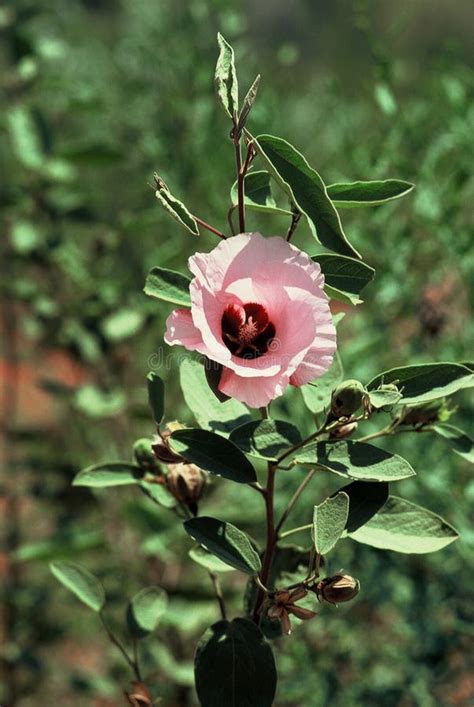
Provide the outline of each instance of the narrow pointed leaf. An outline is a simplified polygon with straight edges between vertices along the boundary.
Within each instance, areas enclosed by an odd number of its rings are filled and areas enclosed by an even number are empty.
[[[166,609],[168,601],[166,593],[160,587],[152,586],[143,589],[134,596],[128,604],[126,616],[128,628],[132,636],[139,639],[144,638],[156,629],[159,621]]]
[[[445,439],[451,448],[459,455],[468,461],[474,464],[474,442],[466,433],[454,426],[444,423],[437,423],[432,428],[438,435]]]
[[[164,397],[165,393],[164,388],[164,384],[161,378],[155,372],[150,372],[147,377],[148,395],[148,399],[155,423],[159,426],[164,416]]]
[[[341,476],[347,477],[359,480],[380,482],[400,480],[415,475],[414,470],[408,462],[401,457],[366,443],[347,440],[333,441],[312,443],[295,453],[294,459],[297,463],[316,465]]]
[[[383,506],[386,502],[389,496],[389,484],[385,482],[384,483],[355,481],[338,490],[345,493],[349,498],[349,511],[345,527],[348,532],[353,532],[370,520]]]
[[[254,468],[240,449],[226,438],[209,431],[195,428],[178,430],[170,436],[170,443],[173,451],[183,456],[186,460],[215,475],[240,483],[251,483],[257,480]]]
[[[334,547],[338,540],[342,535],[346,526],[349,510],[349,496],[341,490],[335,495],[328,498],[321,504],[314,507],[313,520],[313,538],[316,551],[320,554],[325,555]]]
[[[60,582],[68,589],[80,599],[83,603],[96,612],[100,612],[105,604],[106,599],[104,590],[98,579],[84,567],[78,564],[70,562],[57,561],[50,563],[50,570],[56,578]]]
[[[220,621],[209,628],[202,637],[198,645],[195,657],[195,678],[197,694],[202,707],[272,707],[276,690],[277,674],[272,649],[266,641],[259,627],[251,621],[243,618],[235,618],[232,622]]]
[[[329,408],[332,392],[343,379],[343,370],[341,361],[337,352],[329,369],[324,375],[312,382],[300,387],[306,407],[315,414]]]
[[[394,496],[390,496],[387,502],[378,513],[371,518],[367,523],[354,532],[350,533],[350,537],[359,542],[378,548],[404,553],[422,554],[437,551],[447,546],[458,538],[458,532],[442,518],[434,513],[415,504]]]
[[[245,176],[244,183],[244,199],[246,207],[251,210],[258,211],[291,217],[291,211],[282,209],[278,207],[274,199],[271,188],[271,177],[268,171],[258,171],[250,172]],[[235,182],[231,190],[231,199],[233,204],[238,204],[238,197],[237,182]]]
[[[238,85],[234,59],[234,52],[231,46],[219,32],[217,37],[220,50],[215,73],[215,83],[219,99],[226,113],[232,118],[238,111]]]
[[[91,466],[79,472],[74,479],[72,485],[94,488],[102,488],[127,485],[140,483],[143,476],[143,470],[137,465],[124,462],[110,462]]]
[[[160,187],[155,192],[156,197],[167,212],[181,225],[193,234],[199,236],[198,224],[192,215],[184,205],[177,199],[164,187]]]
[[[371,380],[367,386],[370,391],[376,389],[382,384],[395,383],[403,396],[402,402],[406,404],[418,404],[427,402],[451,395],[460,390],[474,386],[474,376],[469,369],[462,365],[455,363],[433,363],[429,364],[420,364],[391,369],[380,374]]]
[[[286,451],[301,441],[301,436],[297,428],[288,422],[276,420],[267,419],[259,421],[252,421],[247,423],[234,429],[229,438],[233,442],[243,451],[247,454],[272,461],[276,461],[279,455]]]
[[[144,289],[145,295],[185,307],[191,307],[191,301],[189,291],[189,287],[191,280],[186,276],[180,273],[167,269],[156,266],[151,270],[147,276]]]
[[[248,91],[244,99],[242,108],[241,112],[239,116],[238,125],[239,130],[242,130],[246,123],[249,114],[252,108],[256,98],[261,77],[259,73],[255,79]]]
[[[327,193],[336,207],[343,208],[353,208],[383,204],[402,197],[408,194],[414,189],[415,185],[405,181],[397,179],[386,179],[388,180],[358,181],[350,183],[338,183],[327,186]]]
[[[201,516],[184,521],[184,527],[187,533],[197,542],[225,563],[238,570],[251,575],[257,574],[261,568],[260,558],[248,539],[247,535],[231,524],[211,517]]]
[[[270,135],[261,135],[256,138],[255,146],[265,161],[272,174],[301,212],[305,214],[313,235],[322,245],[339,254],[360,258],[359,254],[346,238],[339,216],[328,195],[323,181],[318,173],[310,167],[305,158],[294,147],[284,140]]]

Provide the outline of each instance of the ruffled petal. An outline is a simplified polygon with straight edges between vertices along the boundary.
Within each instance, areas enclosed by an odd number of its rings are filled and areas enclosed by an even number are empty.
[[[266,406],[274,399],[282,395],[289,382],[289,376],[280,373],[271,377],[245,378],[238,375],[231,369],[224,368],[221,377],[218,388],[223,393],[240,401],[253,408],[257,408]]]
[[[171,313],[167,319],[166,324],[167,329],[164,338],[165,342],[170,345],[181,345],[190,350],[194,350],[198,347],[202,345],[202,337],[200,331],[194,325],[190,309],[176,309]]]

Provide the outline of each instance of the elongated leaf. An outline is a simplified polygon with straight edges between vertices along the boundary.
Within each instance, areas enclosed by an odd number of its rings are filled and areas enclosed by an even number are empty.
[[[445,439],[453,450],[459,455],[474,464],[474,442],[466,433],[454,426],[444,423],[437,423],[432,428],[437,434]]]
[[[103,488],[115,486],[120,486],[140,483],[143,476],[143,470],[137,465],[124,462],[111,462],[91,466],[79,472],[75,477],[72,484],[74,486],[81,486],[95,488]]]
[[[313,256],[311,259],[319,264],[325,277],[325,284],[331,288],[331,291],[337,290],[337,292],[354,299],[360,302],[359,298],[357,297],[366,285],[371,282],[375,274],[375,270],[366,264],[359,260],[343,256],[322,254]]]
[[[81,553],[87,552],[93,549],[102,548],[105,546],[105,537],[102,531],[90,531],[86,532],[69,531],[38,541],[30,542],[20,545],[11,555],[15,561],[22,562],[26,562],[39,561],[44,562],[61,558],[76,557]]]
[[[350,537],[359,542],[378,548],[404,553],[422,554],[437,551],[448,545],[458,538],[458,532],[439,516],[415,504],[391,495],[383,508],[364,525],[354,532],[350,533]]]
[[[278,456],[289,449],[293,446],[301,441],[301,436],[297,428],[293,425],[284,421],[267,419],[259,421],[252,421],[236,428],[232,432],[229,439],[243,451],[251,455],[273,461],[277,460]]]
[[[395,383],[404,397],[402,402],[406,404],[419,404],[451,395],[459,390],[474,386],[474,375],[465,366],[455,363],[434,363],[430,364],[419,364],[397,368],[381,373],[371,380],[367,387],[370,391],[376,389],[382,384]]]
[[[160,187],[155,192],[156,197],[168,213],[181,225],[193,234],[199,236],[198,224],[192,215],[184,205],[177,199],[164,187]]]
[[[318,553],[324,555],[328,553],[335,545],[343,533],[348,519],[349,507],[349,496],[345,493],[341,491],[335,495],[328,498],[322,503],[314,507],[313,520],[313,536],[315,548]]]
[[[260,171],[250,172],[245,176],[244,183],[244,200],[246,207],[251,210],[287,216],[291,218],[291,211],[282,209],[277,206],[271,190],[271,177],[268,171]],[[238,204],[238,197],[237,182],[235,182],[231,190],[231,199],[233,204]]]
[[[199,642],[195,657],[195,678],[197,694],[202,707],[272,707],[276,690],[277,674],[273,654],[259,627],[248,619],[236,618],[232,622],[220,621],[209,628]]]
[[[172,495],[167,488],[167,487],[159,483],[141,481],[140,487],[144,494],[156,503],[168,509],[176,508],[177,501]]]
[[[173,433],[170,438],[171,447],[177,453],[181,455],[187,460],[195,464],[205,471],[239,483],[251,483],[257,480],[254,468],[240,449],[226,438],[209,431],[195,428],[179,430]]]
[[[408,194],[414,189],[415,185],[405,181],[397,179],[386,179],[388,180],[362,181],[358,181],[350,183],[338,183],[327,186],[327,192],[336,207],[343,208],[350,208],[382,204],[402,197]]]
[[[188,554],[195,562],[208,570],[212,572],[229,572],[234,571],[235,568],[224,562],[200,545],[190,550]]]
[[[271,172],[296,205],[306,216],[312,233],[322,245],[337,253],[354,257],[360,257],[358,252],[352,247],[345,236],[339,216],[327,194],[325,185],[319,174],[311,168],[303,156],[294,147],[284,140],[270,135],[261,135],[256,138],[255,146],[266,162]]]
[[[163,380],[154,372],[150,372],[147,376],[148,398],[149,404],[152,411],[153,417],[156,424],[159,425],[164,417],[164,397],[165,393]]]
[[[246,123],[249,114],[255,102],[261,77],[260,74],[258,74],[248,91],[244,99],[238,122],[238,129],[242,130]]]
[[[415,474],[410,464],[401,457],[366,443],[347,440],[341,440],[332,442],[314,442],[295,453],[294,460],[299,463],[317,465],[339,475],[359,480],[380,482],[389,481],[394,481],[410,477]]]
[[[217,37],[220,50],[215,73],[215,83],[219,99],[226,113],[232,118],[238,111],[238,84],[234,60],[234,52],[231,46],[219,32]]]
[[[144,638],[154,631],[157,626],[160,619],[166,610],[168,601],[166,593],[160,587],[152,586],[143,589],[134,596],[128,604],[126,616],[128,628],[132,636],[139,639]]]
[[[252,575],[257,574],[261,568],[260,558],[252,546],[246,534],[231,524],[211,517],[201,516],[184,521],[184,528],[190,536],[218,558],[232,567],[245,573]]]
[[[248,410],[243,404],[231,398],[223,403],[219,402],[210,389],[206,377],[204,367],[201,363],[191,359],[184,359],[180,367],[180,383],[186,403],[201,427],[217,432],[228,433],[235,427],[252,419]]]
[[[386,502],[389,496],[389,484],[385,482],[369,482],[355,481],[339,489],[337,493],[344,492],[349,498],[349,511],[346,526],[347,532],[353,532],[363,525],[379,511]]]
[[[98,579],[83,566],[75,563],[69,562],[58,561],[50,563],[51,573],[68,589],[80,599],[83,603],[96,612],[100,612],[105,604],[106,599],[104,590]]]
[[[189,287],[191,280],[183,274],[156,266],[151,270],[147,276],[144,289],[145,294],[152,297],[178,305],[182,307],[191,307],[191,301],[189,291]]]
[[[396,390],[385,390],[376,390],[368,391],[368,395],[370,402],[371,406],[376,409],[380,409],[386,406],[392,406],[397,404],[402,398],[402,394]]]
[[[337,352],[330,367],[326,373],[321,377],[312,382],[301,387],[301,390],[306,407],[312,412],[316,414],[328,409],[330,404],[332,392],[343,379],[343,370],[341,361]]]

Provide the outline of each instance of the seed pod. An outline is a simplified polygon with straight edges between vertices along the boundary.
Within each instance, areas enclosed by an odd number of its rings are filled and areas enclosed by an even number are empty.
[[[197,510],[197,504],[203,493],[206,481],[204,474],[196,465],[183,462],[169,465],[166,480],[166,485],[172,495],[181,503],[185,505],[195,514]]]
[[[329,435],[329,439],[343,439],[350,436],[358,427],[358,423],[356,421],[343,425],[332,430]]]
[[[331,403],[331,415],[333,419],[339,419],[342,417],[349,417],[357,411],[362,405],[366,396],[366,392],[364,387],[358,380],[349,379],[338,385],[332,394]]]
[[[343,603],[352,600],[358,593],[360,588],[360,584],[358,580],[348,575],[339,574],[332,577],[325,578],[312,587],[320,601],[324,601],[333,604]]]
[[[140,438],[133,444],[133,451],[134,457],[138,465],[143,469],[155,475],[161,473],[161,470],[152,447],[152,441],[147,438]]]

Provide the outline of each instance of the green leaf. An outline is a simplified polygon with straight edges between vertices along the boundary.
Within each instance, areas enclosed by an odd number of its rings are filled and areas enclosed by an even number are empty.
[[[299,209],[307,218],[312,234],[323,246],[342,255],[360,257],[358,252],[350,245],[344,233],[339,216],[327,194],[325,185],[320,176],[315,170],[311,168],[305,159],[294,147],[284,140],[270,135],[261,135],[256,138],[255,147],[264,159],[273,175]]]
[[[349,511],[346,526],[347,532],[353,532],[363,525],[379,511],[386,502],[389,496],[389,484],[385,482],[371,482],[355,481],[338,490],[338,492],[344,492],[349,498]]]
[[[353,539],[376,548],[392,550],[397,552],[419,554],[434,552],[443,548],[451,543],[459,537],[457,531],[439,516],[419,506],[398,497],[390,496],[383,508],[364,525],[349,535]]]
[[[145,320],[145,314],[137,309],[129,308],[123,308],[113,313],[104,319],[102,325],[103,332],[106,338],[114,342],[118,342],[133,336],[139,332],[143,325]]]
[[[272,461],[276,461],[280,455],[301,441],[301,436],[297,428],[293,425],[287,422],[278,420],[266,419],[259,421],[251,421],[234,429],[229,438],[230,440],[246,453],[259,458],[263,458]]]
[[[180,368],[180,382],[186,404],[190,409],[201,427],[214,431],[225,433],[251,419],[248,409],[240,402],[233,399],[220,403],[210,389],[207,381],[204,366],[200,363],[191,359],[183,359]]]
[[[432,428],[438,435],[444,438],[455,452],[469,462],[474,463],[474,445],[473,441],[466,433],[454,426],[444,423],[436,423]]]
[[[176,508],[177,501],[163,484],[157,483],[142,481],[139,486],[145,494],[156,503],[168,509]]]
[[[238,129],[239,131],[243,129],[246,123],[248,117],[257,97],[258,89],[261,77],[260,74],[258,74],[248,91],[244,99],[242,109],[239,116],[238,123]]]
[[[96,612],[100,612],[104,606],[106,598],[104,590],[101,584],[96,577],[85,568],[78,564],[70,562],[57,561],[50,563],[51,573],[68,589],[80,599],[83,603]]]
[[[186,531],[192,538],[225,563],[238,570],[247,574],[256,575],[261,569],[260,557],[251,544],[246,534],[231,524],[211,517],[200,516],[185,521],[183,525]]]
[[[198,545],[190,550],[188,554],[196,563],[212,572],[229,572],[234,571],[235,568],[230,566],[211,553],[202,546]]]
[[[144,289],[145,294],[152,297],[178,305],[182,307],[191,307],[191,302],[189,291],[189,287],[191,280],[186,276],[180,273],[167,269],[156,266],[151,270],[147,276]]]
[[[474,383],[474,375],[465,366],[455,363],[433,363],[431,364],[420,364],[391,369],[380,374],[371,380],[367,386],[370,391],[376,389],[382,384],[395,383],[402,394],[404,404],[418,404],[427,402],[451,395],[464,388],[472,387]]]
[[[164,406],[165,394],[163,381],[156,373],[150,372],[147,376],[148,399],[155,423],[159,425],[163,419],[165,410]]]
[[[122,462],[110,462],[91,466],[79,472],[74,479],[72,485],[94,488],[103,488],[115,486],[120,486],[140,483],[143,476],[143,471],[138,465]]]
[[[156,197],[167,212],[181,225],[193,234],[199,236],[198,224],[195,219],[185,206],[169,192],[167,188],[163,186],[158,186],[155,192]],[[162,184],[160,179],[160,185]]]
[[[210,431],[194,428],[178,430],[171,435],[169,439],[171,447],[175,452],[181,455],[188,461],[195,464],[202,469],[218,476],[240,483],[251,483],[257,480],[254,468],[240,449],[227,439]]]
[[[338,183],[327,186],[327,192],[334,205],[340,208],[351,208],[365,206],[371,206],[385,203],[402,197],[408,194],[414,189],[415,185],[405,181],[397,179],[386,179],[388,180],[358,181],[350,183]]]
[[[273,654],[259,627],[249,620],[237,617],[232,622],[220,621],[211,626],[202,637],[197,648],[195,658],[195,680],[197,693],[202,707],[272,707],[276,690],[277,674]]]
[[[368,391],[368,395],[371,406],[376,409],[380,409],[386,406],[391,406],[395,405],[402,399],[402,395],[399,391],[395,390],[385,390],[380,390]]]
[[[217,36],[220,51],[215,72],[215,83],[219,99],[226,113],[232,118],[238,111],[238,84],[234,60],[234,52],[231,46],[219,32]]]
[[[13,559],[18,562],[23,562],[40,561],[44,562],[64,557],[75,557],[80,553],[86,552],[95,549],[105,547],[105,537],[101,531],[90,531],[86,532],[66,531],[43,540],[21,544],[12,554]]]
[[[328,498],[322,503],[314,507],[313,520],[313,536],[316,552],[322,555],[327,554],[335,545],[343,533],[347,523],[349,508],[349,496],[345,493],[341,491],[335,495]]]
[[[343,370],[341,360],[337,352],[330,367],[326,373],[315,381],[304,385],[300,388],[306,407],[315,414],[319,413],[329,408],[332,392],[343,379]]]
[[[166,593],[160,587],[152,586],[143,589],[133,597],[127,607],[127,611],[126,616],[128,628],[132,636],[139,639],[144,638],[154,631],[157,626],[160,619],[166,610],[168,599]]]
[[[312,260],[319,264],[325,277],[325,288],[326,292],[330,297],[347,301],[352,304],[358,304],[362,301],[358,296],[365,286],[374,278],[375,270],[366,264],[359,260],[343,256],[324,254],[312,256]]]
[[[291,217],[291,211],[282,209],[277,206],[271,190],[271,177],[268,171],[257,171],[247,173],[244,180],[244,202],[247,209]],[[238,204],[238,193],[237,182],[235,182],[231,190],[231,199],[233,204]]]
[[[316,465],[339,475],[365,481],[394,481],[412,477],[415,473],[410,464],[401,457],[366,443],[347,440],[341,440],[332,442],[313,442],[295,453],[294,460],[298,463]]]
[[[86,384],[75,391],[73,402],[74,407],[82,413],[92,418],[101,418],[114,417],[123,412],[126,406],[126,399],[124,393],[120,390],[105,391],[91,384]]]

